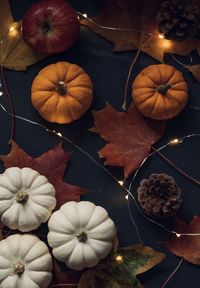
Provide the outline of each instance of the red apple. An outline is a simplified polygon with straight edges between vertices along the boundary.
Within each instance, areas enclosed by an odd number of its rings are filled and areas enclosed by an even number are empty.
[[[41,52],[48,53],[48,54],[62,52],[64,51],[73,45],[79,34],[80,30],[80,25],[78,19],[77,14],[73,8],[69,4],[63,0],[43,0],[37,3],[36,3],[28,9],[23,18],[23,37],[26,42],[33,48]]]

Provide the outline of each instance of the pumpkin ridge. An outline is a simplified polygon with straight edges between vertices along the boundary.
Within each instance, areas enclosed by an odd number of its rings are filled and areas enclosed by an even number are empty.
[[[29,251],[28,249],[26,254],[25,254],[23,259],[25,260],[25,261],[27,264],[33,261],[37,258],[38,258],[38,255],[35,256],[35,258],[31,258],[31,260],[25,259],[26,258],[30,257],[29,256],[29,252],[30,254],[31,252],[36,245],[38,245],[38,244],[37,240],[30,249]],[[41,257],[49,252],[46,252],[48,251],[43,250],[43,253],[40,254],[40,258]]]
[[[169,91],[168,95],[168,99],[173,99],[175,103],[176,102],[179,106],[181,105],[182,107],[183,104],[181,100],[179,103],[178,98],[175,98]],[[185,105],[184,103],[184,105],[183,108]],[[180,92],[182,92],[181,90]],[[184,91],[183,92],[184,94]]]
[[[163,100],[165,105],[164,104],[164,108],[166,115],[168,115],[169,118],[170,116],[170,112],[168,111],[166,103],[167,103],[167,100],[164,96]]]
[[[46,104],[46,103],[52,96],[52,94],[49,95],[39,99],[42,100],[40,99],[44,100],[40,102],[36,100],[36,102],[34,102],[33,106],[37,109],[39,109],[37,110],[41,109],[42,106]],[[32,95],[33,95],[32,98],[33,100],[34,96],[34,92]]]
[[[71,92],[68,92],[68,95],[74,100],[78,103],[79,103],[82,108],[84,108],[84,106],[79,99],[76,98],[75,94],[73,95],[69,93]]]
[[[52,95],[47,99],[45,101],[40,107],[39,110],[40,108],[40,112],[43,116],[46,112],[46,106],[47,106],[49,101],[51,100],[52,102],[52,99],[53,95],[55,99],[56,97],[56,103],[54,103],[54,110],[55,110],[57,106],[59,101],[59,97],[57,97],[55,93]],[[51,116],[52,118],[52,115]]]
[[[161,68],[162,69],[163,69],[163,65],[165,65],[167,64],[160,64],[156,67],[158,67],[158,70],[160,74],[161,81],[162,85],[164,83],[165,85],[169,85],[167,84],[172,85],[169,83],[170,81],[173,77],[175,73],[174,69],[170,69],[170,72],[169,69],[168,70],[167,72],[170,73],[168,77],[169,78],[164,79],[163,76]],[[170,66],[168,67],[167,68],[172,67],[171,66],[167,65],[167,66]],[[166,78],[166,73],[164,75]]]
[[[176,86],[177,86],[181,84],[185,84],[185,80],[184,82],[183,80],[179,82],[171,85],[171,89],[177,91],[183,91],[183,89],[179,89],[181,88],[177,89],[176,90]]]
[[[182,101],[180,101],[179,103],[178,98],[174,97],[170,92],[170,90],[167,95],[168,100],[169,99],[173,99],[177,104],[182,105]],[[182,92],[184,91],[179,91]]]
[[[67,83],[69,83],[74,80],[81,75],[87,73],[82,68],[75,64],[71,64],[69,67],[69,68],[66,72],[66,77],[65,79]],[[71,78],[70,79],[69,74],[71,74]],[[74,70],[75,67],[75,72]]]
[[[44,209],[46,213],[45,216],[43,215],[39,217],[39,216],[35,211],[31,205],[30,206],[29,210],[30,209],[31,209],[33,214],[37,220],[39,224],[40,223],[44,223],[48,220],[50,216],[49,214],[49,210],[45,207],[36,203],[33,201],[35,204],[36,205],[40,207],[40,209],[42,208]],[[41,219],[42,217],[42,221]]]
[[[148,73],[143,72],[141,72],[141,75],[146,77],[150,79],[154,87],[156,83],[156,85],[159,84],[154,82],[156,81],[147,74]],[[137,77],[136,76],[136,78],[137,78]]]
[[[22,181],[21,179],[22,187],[26,187],[24,188],[27,189],[31,188],[35,180],[39,175],[39,174],[36,170],[37,174],[36,172],[35,174],[32,178],[30,183],[29,181],[29,186],[26,186],[26,183],[24,183],[24,179],[23,178],[21,173],[21,175]],[[28,172],[27,168],[30,169],[28,167],[24,167],[23,169],[22,167],[22,173],[26,174],[26,171],[28,174],[29,170]],[[25,179],[25,175],[23,175],[24,177]]]

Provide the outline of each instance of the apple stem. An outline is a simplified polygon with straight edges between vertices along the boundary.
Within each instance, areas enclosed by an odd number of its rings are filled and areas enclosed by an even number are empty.
[[[56,92],[61,95],[62,95],[62,96],[66,94],[67,90],[67,88],[64,81],[59,81],[58,86],[56,88]]]

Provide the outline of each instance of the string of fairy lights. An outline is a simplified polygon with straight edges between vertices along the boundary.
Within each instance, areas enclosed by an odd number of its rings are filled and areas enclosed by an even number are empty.
[[[96,165],[102,169],[118,183],[118,184],[126,193],[125,200],[126,198],[129,208],[129,213],[132,221],[136,230],[139,241],[142,242],[139,230],[134,220],[134,218],[129,205],[129,197],[131,197],[141,215],[148,221],[163,229],[170,234],[172,234],[178,237],[185,236],[200,236],[200,232],[198,233],[183,233],[168,229],[166,226],[154,220],[146,215],[142,210],[135,197],[131,191],[132,186],[138,174],[148,160],[159,151],[163,150],[168,147],[174,145],[179,145],[183,143],[187,139],[196,137],[200,137],[200,134],[190,134],[186,135],[181,138],[176,138],[170,141],[164,145],[154,151],[145,158],[140,165],[140,166],[136,171],[131,181],[128,190],[125,186],[123,181],[119,181],[107,168],[93,158],[90,153],[86,151],[67,137],[63,135],[59,131],[49,129],[48,127],[30,119],[17,115],[11,114],[0,102],[0,106],[3,111],[10,116],[28,123],[39,127],[45,130],[46,132],[51,133],[57,136],[61,139],[71,144],[74,148],[78,150],[85,155]]]
[[[142,241],[138,227],[134,219],[132,212],[130,208],[130,204],[129,197],[133,200],[137,208],[140,213],[146,220],[163,229],[169,233],[174,235],[178,237],[185,236],[200,236],[200,232],[198,233],[179,233],[173,230],[168,229],[166,226],[152,219],[145,214],[141,208],[135,197],[131,192],[132,187],[135,180],[138,174],[149,159],[159,151],[161,151],[172,145],[178,145],[182,143],[187,139],[195,137],[200,137],[200,134],[190,134],[185,136],[181,138],[176,138],[170,141],[156,150],[155,147],[153,152],[143,160],[140,166],[135,173],[130,183],[128,188],[125,187],[125,183],[123,181],[119,181],[105,166],[101,164],[92,157],[91,154],[83,149],[68,138],[61,134],[61,132],[49,129],[48,127],[32,120],[18,115],[15,115],[7,110],[1,102],[0,104],[1,109],[7,114],[12,117],[23,121],[32,125],[38,126],[46,131],[46,132],[54,134],[58,137],[67,142],[86,156],[96,165],[102,169],[117,182],[126,194],[125,198],[127,201],[128,209],[131,220],[137,233],[138,238],[141,243]],[[77,11],[78,15],[86,19],[93,24],[100,28],[115,31],[131,31],[140,32],[146,34],[150,37],[158,37],[158,38],[169,42],[169,40],[165,39],[163,34],[157,33],[156,34],[143,31],[136,29],[113,27],[101,25],[94,21],[93,19],[89,18],[87,14]],[[6,33],[11,37],[15,37],[21,33],[21,27],[19,23],[13,21],[10,25]],[[3,96],[2,83],[0,81],[0,96]],[[0,41],[2,45],[3,37]],[[192,62],[191,56],[189,56],[191,61]]]

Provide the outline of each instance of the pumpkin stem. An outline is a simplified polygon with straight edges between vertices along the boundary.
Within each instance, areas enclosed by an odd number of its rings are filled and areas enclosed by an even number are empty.
[[[164,97],[167,93],[168,89],[172,88],[170,87],[172,86],[168,84],[166,85],[161,85],[157,87],[157,92],[163,95]]]
[[[81,233],[77,235],[77,240],[78,238],[79,242],[86,242],[88,238],[86,233],[85,232],[81,232]]]
[[[14,274],[16,274],[20,275],[24,273],[25,269],[24,265],[20,262],[19,262],[15,264],[14,269]]]
[[[26,203],[29,197],[29,195],[25,192],[18,192],[16,196],[16,198],[17,202],[22,204]]]
[[[62,96],[66,94],[67,90],[67,88],[64,81],[59,81],[58,86],[56,88],[56,92]]]

